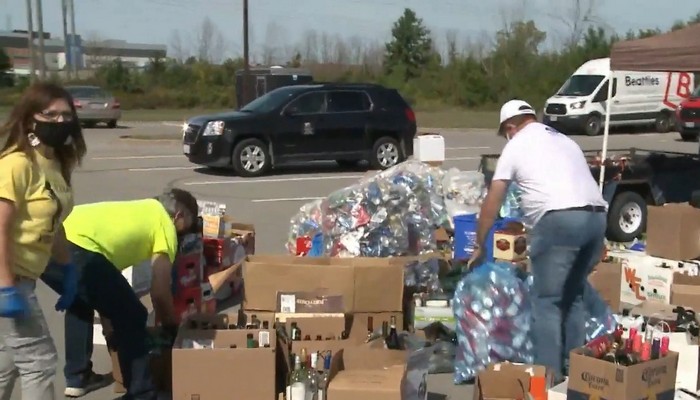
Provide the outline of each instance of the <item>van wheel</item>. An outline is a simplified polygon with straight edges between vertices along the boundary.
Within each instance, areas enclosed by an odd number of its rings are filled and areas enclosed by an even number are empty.
[[[671,129],[671,125],[672,125],[670,116],[668,113],[662,112],[656,118],[654,124],[656,132],[661,133],[668,133]]]
[[[630,242],[641,235],[644,231],[646,227],[647,215],[647,205],[645,200],[642,196],[635,192],[623,192],[615,197],[608,212],[607,236],[609,240],[617,242]]]
[[[255,177],[263,175],[271,168],[271,159],[268,152],[267,147],[263,142],[257,139],[244,139],[235,146],[232,157],[232,166],[238,175],[244,177]]]
[[[602,129],[601,119],[600,116],[595,115],[591,115],[587,118],[584,132],[587,136],[598,136]]]

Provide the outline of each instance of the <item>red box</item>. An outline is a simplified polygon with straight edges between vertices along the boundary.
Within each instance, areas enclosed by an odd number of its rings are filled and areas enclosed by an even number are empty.
[[[175,261],[176,279],[176,293],[183,289],[196,287],[197,289],[202,281],[201,253],[198,253],[178,256]]]
[[[234,247],[234,242],[229,238],[208,238],[204,240],[204,252],[205,264],[208,266],[214,266],[221,267],[231,265]]]
[[[174,298],[174,306],[176,315],[178,319],[178,324],[187,319],[188,316],[199,313],[202,308],[202,289],[199,285],[194,287],[185,288],[178,292]]]

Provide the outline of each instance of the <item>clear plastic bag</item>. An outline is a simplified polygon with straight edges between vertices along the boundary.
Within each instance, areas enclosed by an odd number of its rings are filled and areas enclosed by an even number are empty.
[[[460,171],[456,168],[452,168],[446,172],[442,180],[445,205],[447,213],[450,217],[450,221],[455,215],[476,214],[480,211],[481,204],[486,194],[484,175],[476,171]]]
[[[522,218],[523,214],[521,207],[521,190],[517,184],[511,183],[508,188],[505,198],[499,213],[502,218],[511,218],[518,219]]]
[[[479,371],[485,369],[488,364],[507,361],[529,363],[533,363],[533,347],[530,334],[531,305],[526,284],[510,264],[494,263],[487,263],[477,267],[460,281],[455,292],[452,305],[457,321],[457,347],[454,378],[456,385],[471,381]]]
[[[432,353],[429,347],[412,351],[409,355],[406,370],[406,375],[401,384],[401,396],[402,400],[425,400],[427,397],[427,380],[429,369],[430,358]]]
[[[442,185],[443,170],[415,161],[408,161],[372,176],[366,177],[354,185],[333,192],[326,199],[307,204],[292,218],[287,250],[296,255],[296,242],[299,237],[313,238],[318,232],[323,234],[324,256],[357,257],[383,257],[422,254],[436,250],[434,231],[438,226],[449,226],[450,219],[445,209]]]

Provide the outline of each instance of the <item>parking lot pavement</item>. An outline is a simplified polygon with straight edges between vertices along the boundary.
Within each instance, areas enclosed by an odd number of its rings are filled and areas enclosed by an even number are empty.
[[[318,164],[282,169],[262,178],[246,179],[228,175],[215,174],[207,170],[191,165],[182,154],[179,141],[137,141],[119,139],[123,134],[158,135],[173,131],[176,127],[155,123],[131,125],[130,129],[86,129],[85,134],[88,145],[88,154],[82,168],[77,171],[74,178],[74,186],[77,204],[99,201],[135,199],[154,196],[167,186],[179,187],[190,191],[199,198],[219,201],[227,203],[227,211],[240,221],[255,223],[257,230],[257,253],[283,253],[290,219],[304,203],[327,195],[336,190],[355,183],[366,171],[340,170],[333,164]],[[456,167],[462,170],[475,170],[481,154],[499,153],[506,142],[490,131],[450,131],[443,132],[446,139],[446,168]],[[697,154],[698,143],[680,143],[678,133],[663,134],[611,135],[609,149],[633,147],[649,149],[685,152]],[[57,390],[63,393],[63,317],[52,310],[57,297],[42,284],[38,284],[38,294],[59,350],[60,360]],[[432,376],[428,386],[431,392],[450,394],[450,399],[470,399],[471,389],[452,385],[450,376]],[[109,359],[105,350],[97,346],[94,357],[95,369],[103,374],[110,371]],[[601,149],[601,137],[574,137],[585,150]],[[114,399],[110,387],[87,396],[86,400]],[[433,400],[446,398],[436,394],[428,397]],[[19,390],[15,390],[13,399],[20,399]]]

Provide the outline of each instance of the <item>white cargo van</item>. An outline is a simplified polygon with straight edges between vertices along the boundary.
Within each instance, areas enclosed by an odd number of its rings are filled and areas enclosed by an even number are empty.
[[[610,126],[653,125],[657,132],[664,133],[674,128],[674,109],[688,97],[694,85],[693,74],[678,72],[648,72],[614,71]],[[590,60],[579,67],[554,96],[550,97],[545,104],[543,122],[565,133],[584,133],[591,136],[601,134],[603,129],[610,69],[610,58]]]

